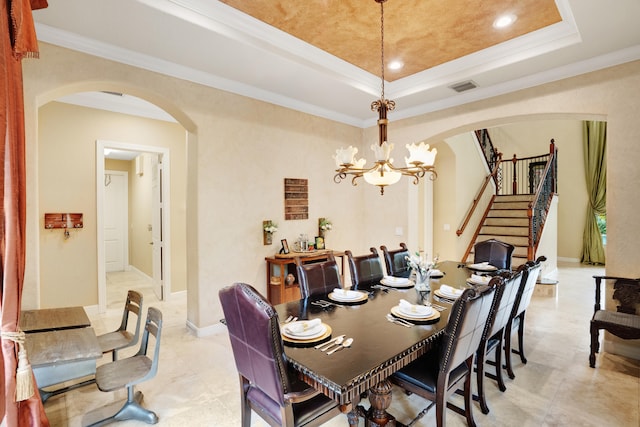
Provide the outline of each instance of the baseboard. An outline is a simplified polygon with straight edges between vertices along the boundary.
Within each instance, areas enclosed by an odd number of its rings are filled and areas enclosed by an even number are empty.
[[[637,340],[629,340],[628,342],[620,340],[613,341],[605,339],[604,344],[604,351],[609,353],[618,355],[638,360],[640,360],[640,345],[637,344]],[[632,344],[634,341],[636,344]]]
[[[559,257],[557,257],[557,261],[560,261],[570,263],[579,263],[582,261],[578,258]]]
[[[202,328],[198,328],[191,322],[187,320],[186,325],[189,330],[194,333],[195,337],[203,337],[215,335],[219,333],[226,333],[227,329],[225,325],[221,323],[219,323]]]

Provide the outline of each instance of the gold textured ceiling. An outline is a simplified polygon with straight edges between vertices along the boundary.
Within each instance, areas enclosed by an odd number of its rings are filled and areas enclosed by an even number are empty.
[[[404,68],[398,71],[385,70],[385,79],[391,81],[408,76],[562,21],[554,0],[388,0],[384,3],[385,63],[398,59],[405,63]],[[380,5],[373,0],[219,0],[226,4],[288,33],[373,74],[380,76]],[[497,16],[508,12],[517,16],[515,24],[508,29],[496,30],[492,25]]]

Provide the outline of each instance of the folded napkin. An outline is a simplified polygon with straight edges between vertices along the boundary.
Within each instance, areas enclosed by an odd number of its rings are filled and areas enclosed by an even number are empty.
[[[287,324],[284,328],[287,333],[294,335],[303,333],[318,327],[322,324],[321,320],[318,318],[313,320],[293,322],[289,324]]]
[[[442,276],[443,274],[440,270],[436,269],[432,269],[431,272],[431,276]]]
[[[404,284],[409,282],[409,278],[390,276],[384,276],[382,280],[387,282],[390,283],[400,284]]]
[[[360,292],[355,291],[347,289],[340,288],[336,288],[334,289],[333,290],[333,294],[338,297],[349,298],[356,298],[360,296]]]
[[[420,315],[429,316],[432,312],[432,308],[422,305],[414,305],[403,299],[400,299],[399,304],[400,310],[408,314]]]
[[[469,280],[474,283],[479,284],[488,284],[492,277],[488,276],[484,276],[473,274],[472,274]]]
[[[448,285],[444,284],[442,285],[441,285],[439,289],[442,294],[454,296],[457,298],[458,297],[462,294],[463,290],[459,289],[455,289]]]

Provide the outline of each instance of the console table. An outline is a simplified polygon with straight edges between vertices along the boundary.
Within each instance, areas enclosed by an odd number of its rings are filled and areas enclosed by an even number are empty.
[[[339,258],[340,270],[342,282],[344,283],[344,252],[339,252],[331,250],[317,250],[306,252],[291,252],[288,254],[277,254],[272,257],[266,257],[267,266],[266,270],[267,298],[274,305],[283,303],[301,298],[294,258],[300,258],[303,263],[321,262],[327,260],[329,254],[333,254],[334,257]],[[286,276],[291,273],[294,277],[293,283],[289,284],[286,283]]]

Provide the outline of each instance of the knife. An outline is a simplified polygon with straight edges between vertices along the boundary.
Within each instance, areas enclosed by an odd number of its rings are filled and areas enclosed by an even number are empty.
[[[336,340],[340,339],[345,337],[345,335],[340,335],[326,342],[319,344],[314,347],[315,349],[319,349],[326,346],[327,348],[334,344]]]

